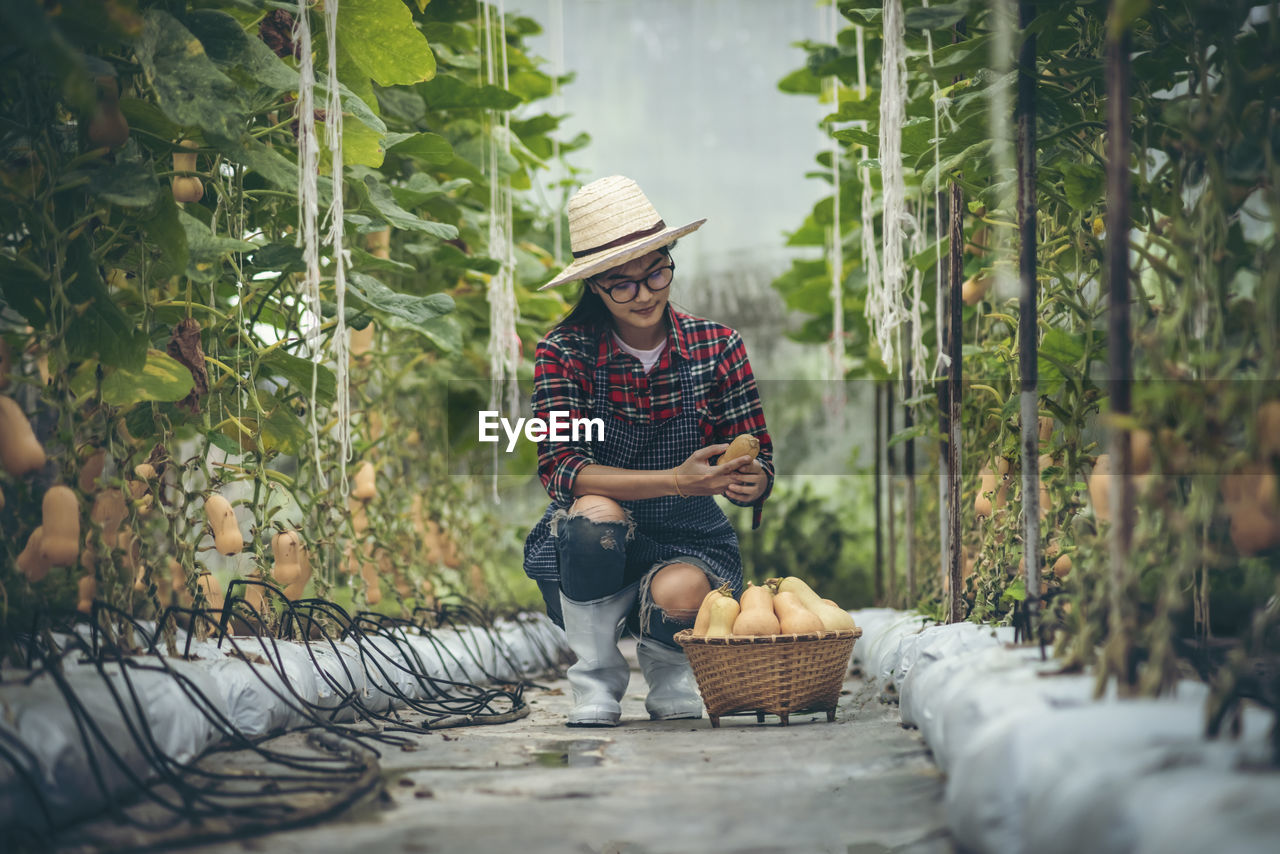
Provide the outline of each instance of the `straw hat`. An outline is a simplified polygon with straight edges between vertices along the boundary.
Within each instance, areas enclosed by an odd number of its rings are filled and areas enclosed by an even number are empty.
[[[585,185],[570,198],[568,206],[571,251],[574,259],[561,273],[538,290],[543,290],[598,274],[674,242],[680,237],[701,227],[705,219],[678,227],[669,227],[634,181],[622,176],[609,176]]]

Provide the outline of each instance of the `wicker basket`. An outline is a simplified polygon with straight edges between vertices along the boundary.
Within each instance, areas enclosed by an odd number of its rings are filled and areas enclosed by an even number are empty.
[[[674,638],[683,648],[688,656],[713,727],[719,727],[719,718],[724,715],[754,711],[762,723],[766,714],[777,714],[785,726],[791,713],[826,711],[828,721],[833,721],[854,642],[863,633],[859,627],[851,630],[769,636],[714,638],[695,638],[689,628],[677,633]]]

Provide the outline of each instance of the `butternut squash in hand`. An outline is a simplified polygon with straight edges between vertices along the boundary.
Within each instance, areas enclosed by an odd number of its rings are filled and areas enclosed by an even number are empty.
[[[760,448],[760,444],[757,438],[750,434],[742,434],[735,438],[717,462],[718,465],[745,456],[752,460],[757,458]]]
[[[36,438],[29,421],[17,403],[8,397],[0,396],[0,463],[13,477],[20,477],[45,465],[46,459],[44,450]]]
[[[73,490],[63,485],[56,485],[47,490],[42,500],[42,518],[44,533],[41,551],[46,562],[51,566],[70,566],[76,563],[80,550],[80,510],[78,498]]]
[[[215,549],[220,553],[229,556],[237,554],[243,550],[244,542],[233,510],[228,499],[216,493],[205,500],[204,509],[214,536]]]
[[[740,599],[740,612],[732,627],[732,634],[736,636],[750,636],[775,635],[780,632],[780,625],[773,608],[773,593],[771,588],[754,586],[749,582]]]
[[[820,618],[806,607],[795,593],[787,591],[781,591],[773,597],[774,610],[780,624],[780,634],[797,634],[820,633],[824,627]]]

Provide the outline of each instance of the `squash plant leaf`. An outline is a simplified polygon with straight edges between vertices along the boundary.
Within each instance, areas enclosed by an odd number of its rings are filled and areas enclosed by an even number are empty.
[[[160,189],[154,168],[139,161],[123,161],[93,171],[89,180],[89,188],[92,193],[101,199],[123,207],[146,207],[156,202]]]
[[[169,119],[182,126],[202,128],[207,134],[228,139],[239,138],[246,121],[240,89],[214,65],[199,40],[170,14],[152,8],[145,13],[142,33],[134,49],[147,80],[155,90],[157,103]]]
[[[277,451],[290,455],[296,455],[306,445],[309,434],[305,425],[297,413],[286,403],[280,401],[269,392],[260,390],[257,395],[267,414],[261,423],[260,438],[262,449],[266,451]]]
[[[107,404],[124,408],[143,401],[173,402],[186,398],[193,386],[193,378],[188,368],[162,351],[153,348],[147,350],[141,367],[119,367],[105,372],[101,384],[101,399]],[[88,360],[82,364],[72,381],[72,389],[79,395],[91,393],[98,365],[98,361]]]
[[[0,306],[7,306],[18,312],[36,329],[42,329],[47,321],[47,311],[51,293],[47,273],[24,258],[0,255]]]
[[[432,110],[463,109],[467,108],[509,110],[522,103],[520,96],[495,85],[485,84],[472,86],[454,75],[442,74],[429,82],[421,84],[418,88]]]
[[[393,326],[415,330],[427,337],[443,349],[452,350],[461,346],[460,332],[455,339],[453,332],[455,325],[438,322],[455,309],[454,301],[449,295],[441,293],[419,296],[395,292],[376,279],[358,271],[350,271],[348,282],[348,294],[353,303],[384,317]]]
[[[906,30],[933,29],[939,29],[952,26],[963,18],[966,12],[965,4],[942,4],[935,6],[910,8],[905,11],[905,26]]]
[[[390,188],[381,179],[379,173],[360,167],[352,167],[353,174],[357,177],[363,177],[363,181],[353,181],[350,185],[358,190],[362,190],[371,207],[386,222],[394,228],[423,232],[439,239],[455,239],[458,235],[458,229],[450,224],[425,220],[399,206]]]
[[[334,373],[329,367],[317,364],[286,352],[277,348],[264,353],[259,363],[261,372],[282,377],[287,381],[286,387],[301,390],[309,396],[312,383],[313,365],[315,370],[317,401],[324,406],[331,406],[336,398],[336,381]]]
[[[224,255],[235,252],[252,252],[257,248],[255,244],[231,238],[215,236],[204,223],[185,212],[179,212],[179,220],[186,235],[189,257],[186,273],[193,281],[207,283],[214,280],[221,260]]]
[[[1064,163],[1061,167],[1067,202],[1074,210],[1083,212],[1091,209],[1102,197],[1105,186],[1105,176],[1101,167],[1077,163]]]
[[[444,137],[434,133],[398,133],[388,134],[385,141],[387,151],[398,155],[416,158],[430,165],[443,165],[449,163],[454,157],[453,147]]]
[[[436,71],[436,61],[426,38],[414,23],[412,13],[402,0],[345,0],[339,7],[337,27],[339,44],[359,45],[359,49],[351,53],[351,57],[362,70],[380,86],[409,85],[434,78]]]
[[[192,10],[185,18],[186,25],[202,44],[208,56],[227,73],[252,87],[265,86],[280,92],[298,90],[299,74],[278,58],[264,42],[247,34],[236,19],[224,12],[213,10]]]

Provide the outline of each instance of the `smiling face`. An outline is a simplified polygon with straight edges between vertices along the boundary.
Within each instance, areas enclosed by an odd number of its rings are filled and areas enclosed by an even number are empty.
[[[650,290],[646,283],[663,268],[671,266],[670,256],[664,250],[656,250],[605,272],[589,280],[589,286],[597,293],[612,316],[619,336],[630,345],[642,349],[654,348],[666,337],[665,318],[670,286],[657,291]],[[635,298],[625,303],[617,303],[606,291],[625,282],[640,282]],[[625,286],[614,292],[621,295]]]

